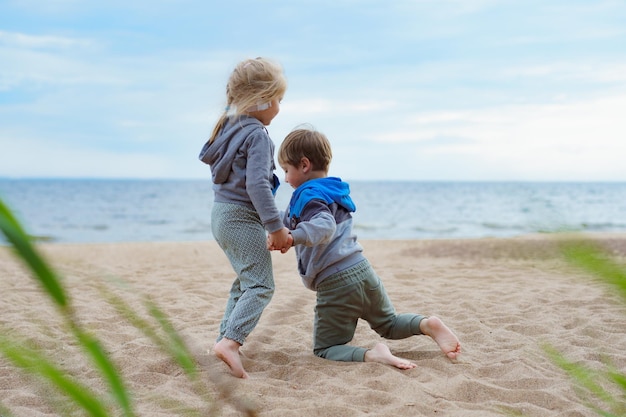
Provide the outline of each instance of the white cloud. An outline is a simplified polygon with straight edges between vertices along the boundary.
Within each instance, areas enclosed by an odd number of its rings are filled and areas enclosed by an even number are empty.
[[[594,62],[554,61],[547,63],[538,63],[534,65],[522,66],[505,67],[498,71],[499,76],[505,79],[515,79],[532,78],[548,80],[554,80],[559,82],[568,81],[582,81],[586,84],[591,82],[602,83],[626,82],[626,62],[622,61],[615,62]]]
[[[476,110],[429,112],[414,115],[410,120],[408,129],[382,133],[375,136],[375,140],[383,142],[417,142],[430,141],[437,137],[462,137],[471,139],[476,144],[498,148],[505,141],[509,149],[517,144],[556,147],[575,143],[584,148],[596,147],[598,144],[619,147],[626,146],[626,141],[622,140],[626,135],[626,120],[623,116],[623,110],[626,106],[626,95],[562,104],[534,105],[518,105]]]
[[[74,38],[49,35],[35,35],[13,32],[0,31],[0,45],[13,48],[40,49],[63,49],[79,47],[88,47],[92,45],[92,41],[85,39],[78,39]]]
[[[435,157],[445,165],[435,169],[440,173],[444,170],[455,170],[450,161],[458,160],[473,161],[473,165],[484,165],[480,170],[493,177],[503,176],[507,179],[537,179],[581,180],[626,179],[626,166],[621,162],[626,152],[626,120],[623,116],[623,110],[626,106],[626,94],[581,102],[562,104],[526,106],[514,106],[454,112],[441,112],[425,113],[414,116],[410,127],[403,130],[381,133],[375,136],[377,142],[397,148],[413,149],[412,155],[421,158]]]
[[[210,5],[189,1],[182,6],[173,1],[156,4],[145,1],[90,4],[72,0],[52,0],[38,9],[31,0],[10,1],[18,29],[0,31],[0,121],[2,146],[21,138],[28,148],[13,148],[15,158],[3,156],[0,175],[12,175],[9,166],[22,175],[82,175],[88,170],[78,162],[63,167],[56,159],[39,158],[37,165],[29,165],[28,149],[42,149],[53,143],[64,151],[54,156],[72,155],[72,161],[122,161],[124,175],[157,173],[157,165],[170,176],[196,176],[195,165],[188,166],[222,109],[226,79],[239,58],[267,55],[283,63],[290,85],[279,116],[268,128],[277,145],[293,127],[307,122],[327,134],[336,147],[337,169],[355,176],[386,175],[405,178],[464,177],[469,172],[475,177],[554,177],[594,171],[626,179],[626,172],[614,167],[617,155],[625,153],[621,141],[626,132],[619,109],[625,108],[626,62],[621,48],[624,31],[618,24],[622,3],[604,0],[597,7],[586,4],[497,1],[405,1],[386,4],[350,0],[307,5],[284,2],[268,7],[248,3],[255,14],[266,13],[269,24],[252,37],[243,30],[224,35],[234,21],[243,26],[259,16],[236,14],[234,4]],[[330,20],[325,27],[301,22],[305,12],[311,22],[322,15]],[[34,28],[29,18],[34,15],[47,25]],[[117,175],[98,166],[101,175]]]
[[[398,104],[390,100],[335,100],[319,98],[313,98],[311,99],[289,100],[282,106],[283,111],[292,115],[330,114],[333,115],[340,114],[345,115],[352,114],[375,113],[381,111],[386,111],[394,108]]]
[[[201,175],[200,164],[192,169],[181,169],[181,161],[164,154],[144,149],[136,152],[97,150],[85,146],[81,147],[74,146],[70,147],[56,145],[48,140],[40,139],[35,140],[22,137],[15,137],[11,143],[3,143],[0,155],[0,177],[74,177],[95,178],[99,177],[108,178],[170,178],[185,177],[189,171],[195,171],[197,177]],[[190,162],[194,158],[190,155]]]

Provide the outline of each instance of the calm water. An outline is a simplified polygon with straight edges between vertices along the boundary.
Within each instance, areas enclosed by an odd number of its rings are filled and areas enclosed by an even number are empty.
[[[355,231],[360,239],[404,239],[504,237],[562,229],[596,232],[626,232],[626,183],[576,183],[360,182],[351,182],[352,195],[357,207],[355,217]],[[210,180],[14,180],[0,179],[0,198],[9,204],[31,234],[57,242],[185,241],[211,240],[210,219],[212,193]],[[292,189],[283,183],[277,195],[278,208],[285,209]]]

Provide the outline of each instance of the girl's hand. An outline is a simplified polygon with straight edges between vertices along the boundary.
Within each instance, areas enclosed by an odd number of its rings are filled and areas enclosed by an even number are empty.
[[[293,244],[293,238],[286,227],[284,227],[280,230],[275,232],[268,235],[267,242],[267,248],[270,250],[279,250],[283,253],[286,253]]]

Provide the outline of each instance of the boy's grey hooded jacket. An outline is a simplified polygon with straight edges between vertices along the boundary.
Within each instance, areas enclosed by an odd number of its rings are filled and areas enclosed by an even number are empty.
[[[365,259],[362,253],[363,249],[358,242],[352,230],[353,221],[351,213],[357,209],[350,196],[349,185],[336,177],[324,177],[309,180],[300,185],[293,193],[288,209],[284,214],[283,222],[293,236],[298,268],[303,284],[308,288],[315,291],[323,281],[331,275],[344,271]]]
[[[231,203],[244,205],[256,210],[266,230],[270,233],[280,230],[283,226],[280,215],[274,200],[274,194],[279,184],[278,179],[274,173],[275,168],[274,159],[274,145],[267,131],[261,122],[255,118],[243,115],[229,118],[213,143],[206,142],[200,153],[199,159],[211,167],[215,202]]]

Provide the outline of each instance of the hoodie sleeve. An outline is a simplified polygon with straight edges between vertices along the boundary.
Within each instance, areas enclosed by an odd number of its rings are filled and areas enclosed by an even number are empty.
[[[310,200],[303,210],[302,219],[291,232],[294,241],[294,245],[303,245],[308,247],[312,247],[329,243],[336,231],[337,227],[335,220],[327,204],[321,200]]]
[[[270,234],[279,230],[283,227],[279,210],[276,205],[272,189],[273,176],[275,167],[273,157],[274,146],[270,138],[263,129],[259,129],[248,137],[248,147],[246,173],[246,190],[255,209],[258,213],[265,228]]]

